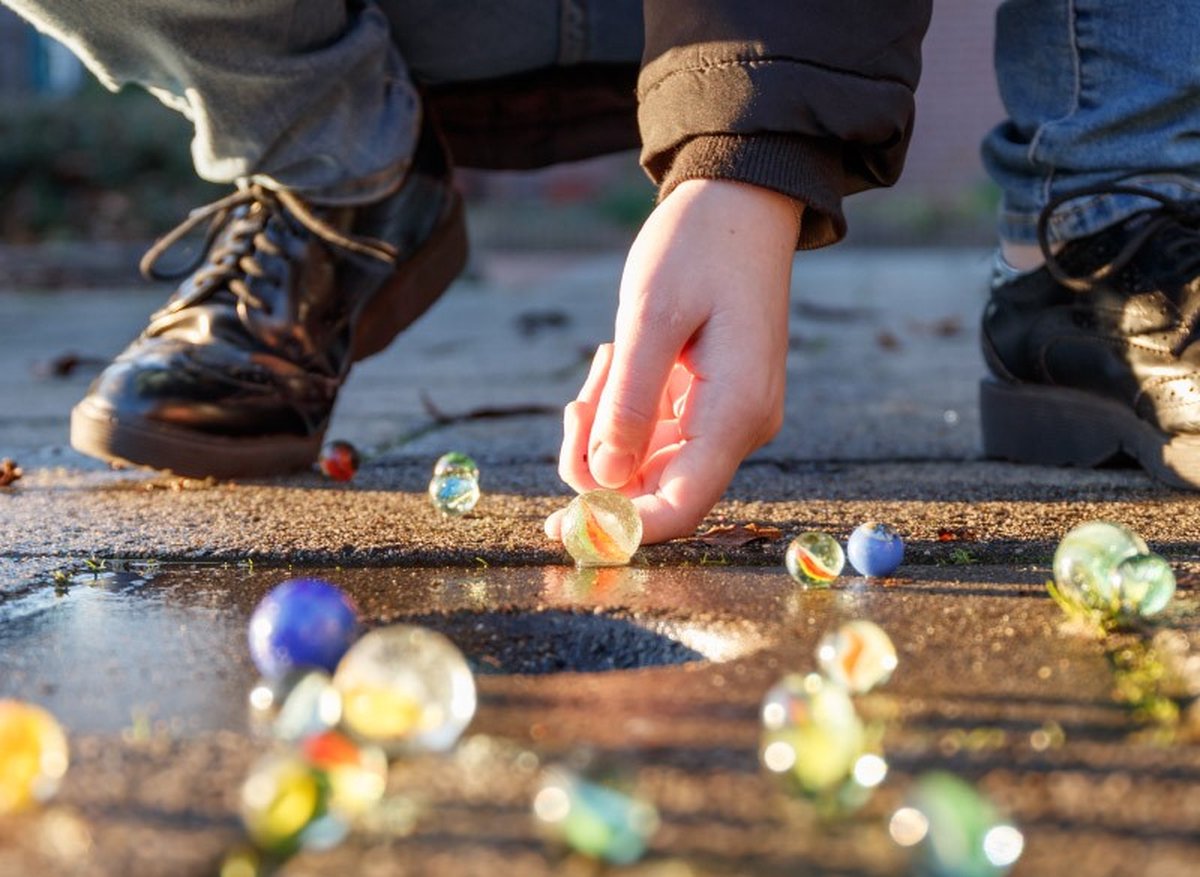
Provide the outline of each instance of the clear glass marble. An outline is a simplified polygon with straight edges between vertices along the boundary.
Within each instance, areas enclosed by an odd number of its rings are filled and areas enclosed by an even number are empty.
[[[896,651],[891,639],[882,628],[868,620],[855,620],[846,623],[823,638],[817,649],[818,664],[828,679],[856,694],[864,693],[888,680],[898,664]]]
[[[803,587],[828,587],[841,573],[845,564],[845,554],[841,546],[835,538],[824,532],[810,531],[801,534],[790,542],[785,553],[785,565],[792,578]]]
[[[444,515],[456,517],[466,515],[476,507],[481,495],[478,480],[468,474],[459,472],[450,472],[433,476],[429,486],[429,496],[434,507]]]
[[[1000,818],[994,805],[965,781],[945,772],[934,772],[920,776],[911,789],[905,804],[892,815],[888,830],[896,843],[914,849],[913,872],[922,877],[999,877],[1007,872],[1020,857],[1025,840],[1018,828]]]
[[[760,753],[761,762],[770,772],[786,779],[790,787],[805,794],[817,795],[834,790],[848,779],[859,757],[864,754],[866,739],[865,729],[846,690],[827,681],[817,674],[790,674],[769,690],[764,698],[761,714],[764,731]]]
[[[629,865],[642,857],[659,825],[659,817],[653,805],[638,795],[629,775],[595,768],[578,770],[563,766],[554,766],[544,771],[533,804],[533,816],[542,834],[582,855],[615,865]]]
[[[465,476],[478,480],[480,475],[478,466],[474,459],[467,455],[459,452],[449,452],[438,459],[434,467],[433,474],[435,478],[439,476],[453,474]]]
[[[574,498],[568,506],[562,521],[562,537],[565,548],[579,566],[614,566],[627,564],[640,545],[642,537],[642,522],[634,505],[628,498],[615,491],[604,489],[597,489],[582,494]]]
[[[300,670],[277,680],[260,680],[251,690],[248,700],[251,727],[256,733],[289,742],[293,742],[335,728],[341,718],[341,696],[333,686],[331,675],[319,670]]]
[[[475,715],[476,699],[474,679],[464,656],[448,638],[434,631],[412,625],[393,625],[366,633],[346,654],[334,675],[334,685],[342,696],[342,726],[357,739],[379,745],[390,755],[449,750]]]
[[[1115,574],[1117,568],[1124,560],[1149,553],[1147,545],[1136,533],[1121,525],[1105,521],[1090,521],[1079,525],[1068,532],[1059,543],[1053,559],[1054,584],[1062,598],[1076,607],[1098,611],[1107,616],[1115,616],[1120,610],[1119,583]]]

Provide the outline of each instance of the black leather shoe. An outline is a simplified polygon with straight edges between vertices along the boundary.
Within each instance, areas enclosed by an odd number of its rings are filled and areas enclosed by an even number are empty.
[[[71,443],[77,450],[105,460],[133,463],[196,477],[262,476],[310,466],[317,456],[337,394],[353,362],[381,350],[439,296],[463,268],[467,252],[461,200],[451,187],[445,151],[427,124],[406,177],[395,192],[374,203],[350,207],[315,207],[292,194],[251,185],[197,212],[148,252],[142,268],[152,277],[161,254],[207,218],[211,221],[201,263],[173,276],[189,274],[141,335],[97,378],[71,415]]]
[[[988,456],[1038,464],[1096,466],[1124,455],[1135,459],[1153,475],[1174,486],[1200,487],[1200,204],[1184,203],[1135,187],[1113,186],[1073,194],[1046,207],[1038,231],[1047,260],[1045,267],[995,286],[983,318],[982,348],[993,377],[981,383],[981,410],[985,452]],[[1052,210],[1069,200],[1100,192],[1142,195],[1160,204],[1088,237],[1067,243],[1057,254],[1050,255],[1045,228]]]

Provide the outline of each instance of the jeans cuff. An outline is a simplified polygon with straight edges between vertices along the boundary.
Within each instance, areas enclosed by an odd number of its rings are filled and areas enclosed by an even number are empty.
[[[254,175],[250,180],[272,190],[286,189],[294,192],[309,203],[327,206],[351,206],[371,203],[380,200],[396,191],[402,184],[410,163],[409,159],[404,159],[366,176],[329,186],[307,189],[286,185],[266,175]]]
[[[1154,199],[1127,194],[1093,193],[1059,203],[1046,226],[1050,244],[1074,240],[1091,235],[1138,212],[1162,206]],[[1183,202],[1200,201],[1200,181],[1174,174],[1148,174],[1112,180],[1113,185],[1137,186]],[[1014,244],[1038,244],[1037,228],[1041,211],[1033,212],[1002,205],[997,223],[1000,240]],[[1067,193],[1054,193],[1055,198]]]

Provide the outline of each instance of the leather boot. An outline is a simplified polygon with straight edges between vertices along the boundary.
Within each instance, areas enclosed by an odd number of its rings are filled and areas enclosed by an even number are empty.
[[[197,212],[148,252],[142,270],[154,278],[164,276],[154,267],[166,251],[205,220],[211,220],[198,263],[173,276],[184,278],[165,306],[151,316],[148,327],[96,379],[71,414],[71,444],[81,452],[106,460],[137,464],[194,477],[264,476],[310,466],[317,457],[337,394],[353,362],[381,350],[440,295],[464,267],[467,247],[460,196],[452,189],[444,147],[430,125],[426,123],[406,177],[390,195],[372,203],[342,208],[310,205],[294,193],[250,185]]]
[[[1047,259],[1045,267],[994,286],[983,320],[982,344],[992,376],[981,385],[981,412],[986,455],[1036,464],[1096,466],[1124,456],[1132,458],[1161,480],[1180,487],[1200,489],[1200,206],[1134,187],[1111,186],[1074,194],[1046,208],[1039,233]],[[1136,194],[1159,204],[1080,240],[1069,241],[1057,254],[1050,254],[1046,232],[1050,211],[1065,201],[1096,193]]]

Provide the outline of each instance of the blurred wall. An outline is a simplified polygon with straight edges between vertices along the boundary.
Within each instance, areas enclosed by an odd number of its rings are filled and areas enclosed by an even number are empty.
[[[30,55],[31,33],[13,13],[0,5],[0,96],[14,96],[27,92],[31,87],[32,62]]]
[[[963,187],[986,179],[979,158],[979,143],[984,134],[1001,119],[1002,107],[994,78],[992,60],[995,11],[1000,0],[935,0],[932,22],[923,48],[923,73],[918,91],[916,124],[904,176],[897,189],[944,197],[953,195]]]
[[[58,95],[74,93],[83,83],[86,75],[82,64],[61,44],[38,33],[7,8],[0,6],[0,97],[17,98],[31,94],[47,94]]]

